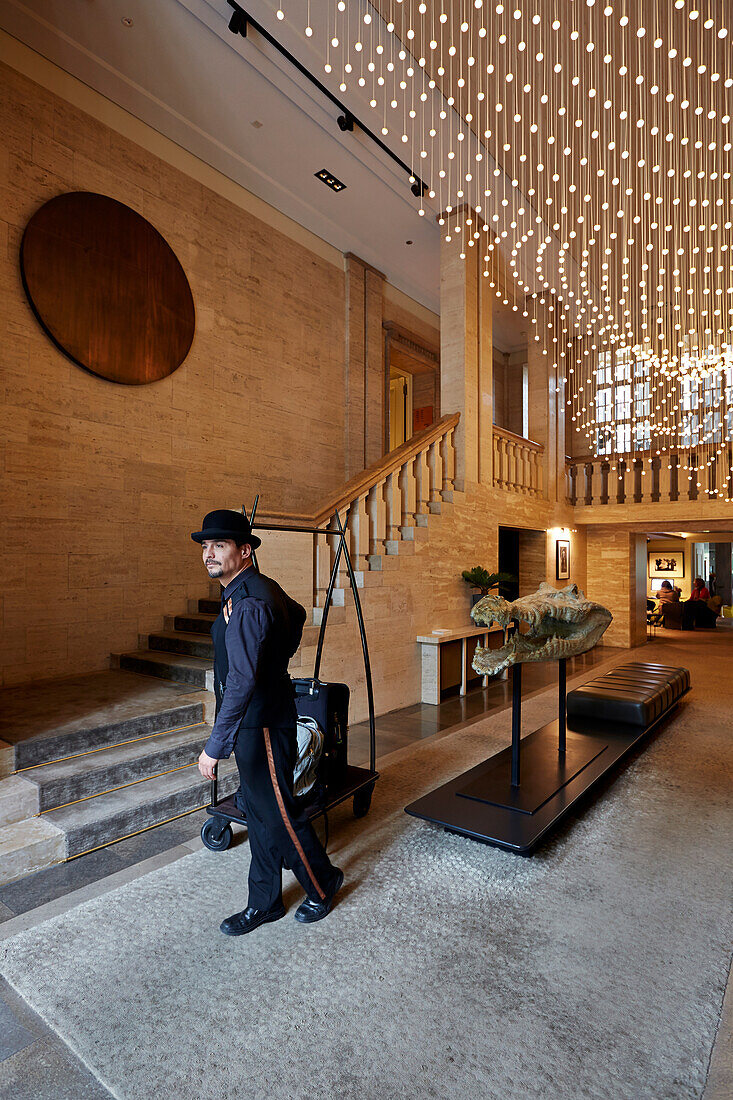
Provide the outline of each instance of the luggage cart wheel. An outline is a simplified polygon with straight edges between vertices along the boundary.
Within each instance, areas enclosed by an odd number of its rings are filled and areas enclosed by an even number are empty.
[[[353,813],[356,818],[364,817],[368,812],[370,807],[374,785],[372,784],[357,791],[354,796],[353,805]]]
[[[208,818],[201,829],[201,838],[203,843],[209,850],[216,851],[223,851],[229,848],[233,838],[233,834],[231,826],[227,823],[222,827],[221,823],[214,818]]]

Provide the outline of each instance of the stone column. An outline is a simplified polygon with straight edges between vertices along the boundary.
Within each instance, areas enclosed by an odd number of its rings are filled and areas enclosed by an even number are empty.
[[[345,306],[346,310],[345,387],[346,400],[345,419],[345,475],[347,479],[356,475],[367,466],[379,460],[384,453],[385,395],[384,362],[382,331],[383,275],[350,252],[345,257]]]
[[[441,243],[441,415],[459,411],[462,416],[455,434],[456,451],[455,488],[463,492],[468,484],[492,484],[493,446],[492,437],[493,397],[492,304],[488,280],[482,277],[480,267],[481,259],[477,248],[467,248],[466,260],[460,258],[461,242],[455,240]]]
[[[558,500],[559,453],[562,455],[561,468],[564,474],[564,437],[559,447],[558,403],[555,388],[555,376],[551,354],[543,355],[542,344],[533,339],[529,339],[527,355],[528,375],[529,437],[544,446],[545,495],[552,503]],[[544,326],[545,322],[542,313],[538,313],[538,323]]]
[[[586,596],[610,609],[614,619],[601,640],[604,645],[627,648],[643,644],[646,639],[646,537],[611,525],[591,525],[587,532],[587,581]]]

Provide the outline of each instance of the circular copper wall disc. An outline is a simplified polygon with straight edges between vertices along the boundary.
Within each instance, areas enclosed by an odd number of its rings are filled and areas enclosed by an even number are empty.
[[[101,194],[74,192],[55,197],[40,208],[28,223],[21,244],[21,269],[24,287],[36,316],[53,341],[77,364],[110,381],[131,385],[150,383],[170,375],[184,361],[193,340],[195,321],[193,298],[184,270],[167,242],[147,220],[123,204]]]

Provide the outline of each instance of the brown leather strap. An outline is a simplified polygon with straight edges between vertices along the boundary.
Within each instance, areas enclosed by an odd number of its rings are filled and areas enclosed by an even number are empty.
[[[289,835],[298,854],[321,899],[325,900],[326,896],[315,877],[302,847],[287,813],[277,779],[270,737],[269,728],[263,727],[268,766],[277,804],[282,818]]]

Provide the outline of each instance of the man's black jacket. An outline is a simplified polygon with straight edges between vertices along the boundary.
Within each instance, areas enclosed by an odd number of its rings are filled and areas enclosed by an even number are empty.
[[[222,595],[222,609],[211,629],[215,652],[214,675],[218,715],[204,751],[213,758],[220,759],[230,756],[239,728],[268,726],[273,728],[295,724],[296,716],[293,686],[287,671],[288,664],[300,644],[306,613],[304,608],[289,597],[275,581],[249,567],[226,587]]]

